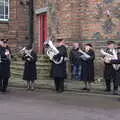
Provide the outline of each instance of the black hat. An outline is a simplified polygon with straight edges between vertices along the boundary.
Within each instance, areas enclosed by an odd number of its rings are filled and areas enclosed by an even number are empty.
[[[32,46],[27,46],[26,49],[28,50],[32,49]]]
[[[116,46],[120,47],[120,42],[116,44],[118,45]]]
[[[115,41],[107,41],[107,43],[108,45],[113,44],[115,44]]]
[[[2,38],[1,41],[2,41],[6,40]]]
[[[8,41],[8,39],[2,39],[0,40],[4,42],[2,43],[7,43]]]
[[[56,40],[58,41],[56,42],[60,42],[64,40],[61,38]]]
[[[93,47],[92,44],[85,44],[85,46],[88,46],[92,48]]]

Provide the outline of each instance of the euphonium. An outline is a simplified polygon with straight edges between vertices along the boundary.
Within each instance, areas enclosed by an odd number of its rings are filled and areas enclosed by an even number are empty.
[[[90,58],[90,55],[89,55],[80,49],[78,51],[83,55],[79,56],[82,58],[80,59],[86,60]]]
[[[110,63],[110,62],[114,57],[114,56],[106,52],[102,49],[100,51],[101,53],[104,57],[104,62],[106,63]]]
[[[102,55],[106,56],[104,58],[104,62],[106,63],[110,63],[112,59],[113,60],[117,60],[118,59],[117,54],[117,52],[114,48],[112,51],[112,55],[106,52],[102,49],[101,50]],[[117,70],[120,68],[120,65],[114,64],[112,64],[114,69]]]
[[[47,49],[47,55],[50,59],[52,61],[56,64],[60,64],[63,60],[63,57],[61,57],[59,61],[54,60],[54,56],[58,54],[59,54],[59,52],[55,46],[54,46],[52,41],[50,40],[48,40],[44,42],[45,46]]]

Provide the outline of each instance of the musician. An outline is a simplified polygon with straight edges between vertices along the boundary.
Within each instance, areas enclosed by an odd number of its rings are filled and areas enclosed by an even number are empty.
[[[94,65],[95,53],[91,44],[85,44],[85,53],[89,55],[91,57],[85,60],[86,59],[82,59],[82,76],[81,77],[84,82],[85,86],[83,89],[83,90],[87,90],[90,91],[91,87],[91,82],[95,81],[94,80]]]
[[[73,47],[71,51],[70,57],[70,61],[72,66],[72,70],[73,78],[76,80],[80,80],[81,78],[81,60],[79,56],[80,55],[79,48],[79,46],[80,48],[79,43],[73,43]]]
[[[10,46],[8,44],[8,39],[4,39],[0,40],[3,41],[4,45],[4,46],[6,49],[6,50],[10,52],[10,55],[9,57],[10,61],[12,57],[13,59],[13,57]]]
[[[3,41],[0,41],[1,42],[0,47],[0,55],[1,59],[0,66],[0,91],[4,93],[7,91],[9,76],[10,78],[10,62],[11,64],[10,59],[11,61],[10,57],[11,59],[11,54],[9,49],[7,48],[6,43],[8,41],[5,40],[1,40]]]
[[[104,75],[106,86],[106,87],[105,91],[109,91],[107,92],[111,91],[111,80],[113,80],[113,88],[114,86],[113,90],[113,94],[115,94],[116,96],[118,89],[118,82],[116,78],[116,70],[114,68],[112,63],[108,61],[107,62],[105,57],[107,56],[104,56],[105,62],[104,60],[105,66],[104,71]],[[112,55],[113,55],[113,50],[115,50],[115,47],[116,45],[114,41],[108,41],[107,43],[107,47],[106,52]]]
[[[117,46],[117,53],[118,59],[116,61],[115,59],[111,60],[111,63],[116,64],[120,64],[120,43],[118,43]]]
[[[64,91],[64,80],[66,77],[66,63],[65,59],[67,56],[67,51],[65,46],[64,45],[64,40],[62,39],[58,39],[56,45],[57,48],[59,52],[59,54],[55,55],[54,58],[57,62],[58,59],[59,61],[61,57],[64,57],[63,61],[59,64],[57,64],[53,62],[52,63],[52,76],[54,79],[56,91],[60,93]]]
[[[36,64],[37,58],[36,52],[30,47],[27,47],[27,51],[30,55],[30,56],[26,54],[23,55],[22,59],[25,61],[24,68],[23,80],[27,81],[27,89],[29,90],[31,90],[29,89],[34,90],[34,82],[37,78]]]
[[[118,59],[116,60],[112,59],[114,60],[111,60],[111,63],[117,65],[115,66],[119,68],[116,69],[116,79],[118,80],[116,80],[119,86],[120,86],[120,43],[118,43],[117,46],[117,55]]]

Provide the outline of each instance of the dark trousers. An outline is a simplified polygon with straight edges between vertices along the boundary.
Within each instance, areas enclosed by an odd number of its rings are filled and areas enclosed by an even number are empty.
[[[112,70],[108,75],[107,73],[105,77],[106,89],[110,91],[111,89],[111,81],[113,81],[113,89],[114,91],[118,90],[119,80],[118,75],[118,71]]]
[[[119,87],[120,85],[120,68],[116,73],[116,77],[118,84]]]
[[[64,78],[60,77],[55,77],[54,79],[56,91],[62,92],[63,90],[64,92]]]
[[[0,90],[4,92],[5,92],[8,86],[8,80],[9,78],[0,77]]]

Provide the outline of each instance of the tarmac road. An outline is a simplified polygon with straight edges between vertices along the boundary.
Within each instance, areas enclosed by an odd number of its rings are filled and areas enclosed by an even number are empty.
[[[30,91],[25,91],[24,89],[20,89],[10,88],[10,93],[4,94],[0,94],[0,120],[120,120],[120,96],[110,96],[98,95],[94,94],[92,95],[71,93],[67,92],[61,94],[54,92],[56,91],[41,90],[37,90],[32,92]]]

